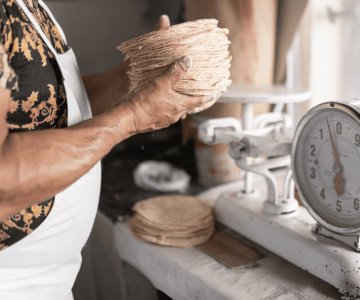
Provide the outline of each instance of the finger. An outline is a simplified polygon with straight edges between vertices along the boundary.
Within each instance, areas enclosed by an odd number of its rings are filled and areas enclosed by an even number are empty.
[[[204,97],[200,96],[183,96],[187,98],[184,101],[185,104],[187,108],[186,111],[186,113],[191,113],[196,109],[205,105],[206,102]]]
[[[187,114],[184,114],[181,118],[183,121],[187,116]]]
[[[161,75],[159,79],[162,80],[169,81],[170,85],[173,86],[186,75],[187,72],[191,69],[192,61],[191,57],[190,56],[186,56],[181,59],[177,61],[169,67],[169,69],[162,75]]]
[[[170,27],[170,21],[168,16],[166,15],[161,15],[154,29],[155,30],[159,30],[166,29]]]
[[[199,105],[188,112],[188,114],[194,114],[207,109],[214,105],[216,102],[218,98],[213,96],[211,98],[207,97],[203,98],[203,101],[201,105]]]

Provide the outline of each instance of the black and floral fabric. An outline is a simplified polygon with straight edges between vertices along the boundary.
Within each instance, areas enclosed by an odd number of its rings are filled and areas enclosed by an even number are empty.
[[[0,88],[11,90],[11,101],[8,109],[7,120],[10,134],[16,132],[55,128],[63,128],[67,126],[67,102],[61,72],[53,55],[21,9],[15,0],[1,0],[0,13]],[[0,223],[0,250],[7,248],[31,233],[44,221],[51,211],[54,199],[39,199],[39,204],[34,205],[5,220]],[[38,0],[23,0],[36,19],[58,53],[65,53],[68,49],[57,27],[38,3]]]

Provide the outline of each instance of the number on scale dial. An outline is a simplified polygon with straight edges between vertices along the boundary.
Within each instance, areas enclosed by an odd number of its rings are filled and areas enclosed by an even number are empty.
[[[327,103],[319,106],[309,112],[300,123],[295,136],[293,155],[293,173],[301,196],[310,212],[320,223],[324,223],[330,226],[332,230],[352,230],[360,227],[360,119],[354,111],[345,105]]]

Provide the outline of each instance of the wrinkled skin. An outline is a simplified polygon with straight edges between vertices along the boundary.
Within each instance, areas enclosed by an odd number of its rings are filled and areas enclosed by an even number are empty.
[[[93,118],[64,129],[51,129],[28,132],[9,134],[6,122],[6,117],[10,101],[10,90],[0,89],[0,220],[12,215],[33,204],[50,198],[63,190],[88,171],[111,150],[114,145],[137,133],[166,127],[191,113],[195,113],[213,104],[217,98],[193,97],[177,93],[173,87],[188,71],[191,66],[191,58],[187,57],[175,63],[160,77],[128,94],[129,83],[126,73],[128,65],[126,62],[113,69],[98,75],[86,76],[84,80],[87,89],[94,114]],[[157,27],[160,30],[170,25],[168,18],[164,15],[159,21]]]

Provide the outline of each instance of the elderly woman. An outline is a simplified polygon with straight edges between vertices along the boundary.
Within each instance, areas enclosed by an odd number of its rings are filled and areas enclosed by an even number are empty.
[[[42,0],[2,0],[0,10],[1,31],[0,54],[0,253],[0,299],[55,300],[73,299],[71,290],[81,263],[81,250],[90,233],[97,209],[100,189],[100,160],[116,144],[137,133],[166,127],[187,114],[214,103],[201,97],[192,97],[175,92],[171,87],[187,73],[191,66],[191,57],[185,57],[171,66],[162,76],[140,88],[131,94],[127,94],[128,84],[126,73],[126,63],[102,74],[84,78],[84,84],[80,78],[75,57],[61,29]],[[161,29],[169,26],[168,17],[161,17],[157,26]]]

